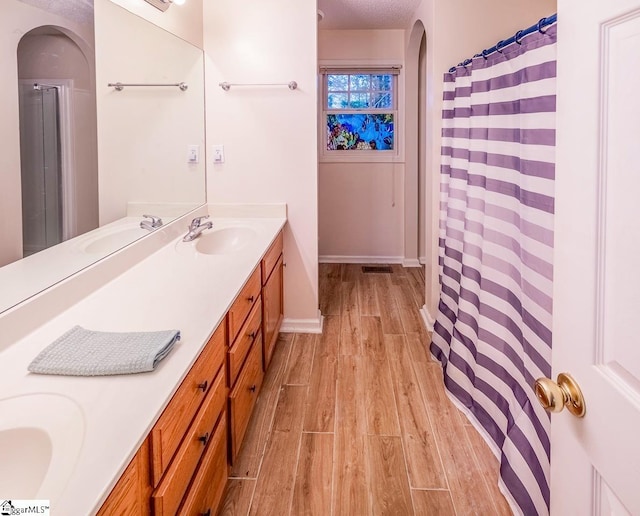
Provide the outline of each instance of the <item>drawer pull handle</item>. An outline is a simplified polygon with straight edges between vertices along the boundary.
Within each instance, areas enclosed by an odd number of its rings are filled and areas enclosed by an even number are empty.
[[[211,509],[208,509],[206,512],[200,513],[200,516],[211,516]]]
[[[249,389],[251,392],[255,392],[256,390],[256,385],[254,385],[256,384],[252,385]]]
[[[256,339],[255,338],[257,334],[257,332],[256,331],[252,331],[248,336],[252,339]]]
[[[254,297],[253,295],[250,296],[246,299],[251,303],[253,303],[255,298]]]
[[[205,445],[206,445],[209,439],[209,435],[208,431],[205,435],[198,437],[198,441],[202,442],[204,446]]]
[[[206,392],[206,391],[208,387],[208,381],[206,380],[202,383],[198,384],[198,389],[200,389],[203,391],[201,392]]]

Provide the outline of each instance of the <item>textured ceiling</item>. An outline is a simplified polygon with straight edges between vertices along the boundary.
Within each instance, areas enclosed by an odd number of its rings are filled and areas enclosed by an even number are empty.
[[[20,0],[23,2],[74,21],[81,23],[93,23],[93,0]]]
[[[405,29],[411,21],[412,16],[421,0],[318,0],[318,9],[324,12],[324,19],[319,22],[318,29]]]

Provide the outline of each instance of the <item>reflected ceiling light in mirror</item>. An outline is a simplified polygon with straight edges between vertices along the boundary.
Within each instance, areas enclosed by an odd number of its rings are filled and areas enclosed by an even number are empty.
[[[172,3],[178,5],[183,5],[186,0],[144,0],[148,3],[160,10],[164,12],[169,8]]]

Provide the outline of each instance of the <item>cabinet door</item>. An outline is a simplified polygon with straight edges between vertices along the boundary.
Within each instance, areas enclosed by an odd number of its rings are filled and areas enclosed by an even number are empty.
[[[275,239],[267,252],[266,252],[261,264],[262,270],[262,284],[265,285],[280,256],[283,254],[283,234],[282,230]]]
[[[149,466],[150,458],[148,438],[143,443],[105,502],[100,509],[96,516],[138,516],[151,514],[150,501],[151,488],[149,474]]]
[[[281,255],[275,267],[263,289],[263,315],[264,369],[266,371],[272,356],[275,344],[283,316],[283,258]]]

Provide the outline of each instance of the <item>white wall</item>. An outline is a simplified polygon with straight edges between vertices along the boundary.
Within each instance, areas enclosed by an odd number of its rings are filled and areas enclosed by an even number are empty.
[[[427,188],[432,200],[432,213],[427,215],[428,237],[426,259],[426,309],[430,317],[435,317],[439,293],[437,260],[439,168],[440,164],[442,94],[442,75],[452,66],[495,44],[499,40],[506,39],[518,31],[535,23],[541,18],[556,13],[556,0],[515,0],[507,3],[502,0],[486,0],[482,2],[475,0],[451,0],[444,2],[433,0],[423,0],[415,12],[414,19],[407,28],[406,35],[407,45],[411,44],[412,31],[417,21],[424,25],[427,37],[427,143]],[[417,98],[417,92],[410,90],[417,87],[417,83],[407,83],[407,99]],[[407,67],[413,67],[415,77],[418,62],[407,61]],[[417,107],[407,105],[407,112]],[[416,149],[406,149],[408,154]]]
[[[203,44],[202,16],[203,8],[203,0],[188,0],[182,5],[171,5],[169,9],[163,12],[143,0],[108,0],[123,7],[129,11],[179,37],[195,46],[202,48]],[[116,37],[117,31],[113,30],[112,37]]]
[[[321,261],[402,262],[404,258],[404,142],[400,131],[397,135],[400,158],[394,162],[380,163],[319,162],[319,253]],[[320,64],[404,64],[404,30],[319,30],[318,55]],[[398,82],[399,106],[399,126],[403,125],[403,69]]]
[[[202,50],[107,0],[95,0],[96,73],[97,95],[100,219],[101,226],[128,215],[142,215],[130,209],[130,202],[153,207],[151,213],[168,218],[183,213],[205,202],[204,117],[204,66]],[[127,88],[120,92],[106,85],[113,82],[136,83],[169,83],[186,82],[189,88],[183,92],[176,87],[160,88]],[[201,154],[200,162],[194,165],[187,162],[188,145],[199,145]],[[181,6],[172,6],[164,15],[169,18]]]
[[[69,20],[15,0],[1,0],[0,5],[0,61],[2,68],[0,75],[0,90],[4,98],[0,105],[0,139],[2,146],[0,157],[0,267],[22,257],[22,224],[20,174],[20,159],[17,48],[20,39],[29,31],[42,25],[51,25],[75,33],[74,40],[84,51],[92,47],[92,26]]]
[[[285,233],[285,329],[315,330],[319,328],[318,300],[317,185],[317,133],[316,116],[317,94],[316,3],[296,0],[265,0],[247,5],[236,0],[217,0],[204,3],[204,46],[206,54],[206,81],[207,145],[225,144],[225,164],[212,165],[209,151],[207,198],[210,203],[287,203],[289,220]],[[296,80],[299,88],[293,92],[286,87],[234,87],[226,93],[217,84],[221,82],[242,83],[286,83]]]

